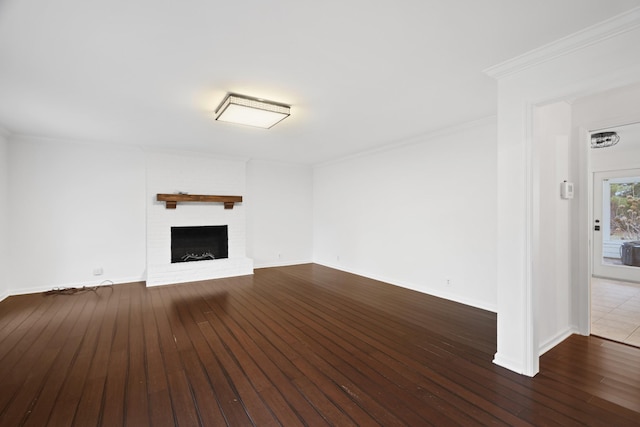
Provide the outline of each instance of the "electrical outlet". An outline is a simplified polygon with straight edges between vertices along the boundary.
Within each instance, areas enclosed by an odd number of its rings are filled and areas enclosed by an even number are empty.
[[[101,267],[96,267],[98,268],[94,268],[93,273],[94,276],[98,276],[103,274],[103,268]]]
[[[446,284],[446,286],[451,286],[452,282],[450,278],[446,278],[445,280]]]

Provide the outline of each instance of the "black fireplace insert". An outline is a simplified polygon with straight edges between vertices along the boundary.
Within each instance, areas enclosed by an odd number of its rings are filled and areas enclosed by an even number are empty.
[[[174,263],[211,260],[217,259],[228,258],[228,225],[220,225],[218,226],[201,226],[171,227],[171,262]]]

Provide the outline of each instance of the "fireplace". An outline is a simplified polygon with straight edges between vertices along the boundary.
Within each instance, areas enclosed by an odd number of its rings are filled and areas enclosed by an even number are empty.
[[[166,152],[162,150],[145,150],[147,175],[146,188],[146,240],[147,246],[146,283],[148,287],[209,280],[253,274],[253,260],[247,257],[246,236],[247,232],[246,205],[239,200],[240,196],[231,197],[227,195],[241,195],[246,192],[246,159],[231,160],[201,153],[195,154],[187,152]],[[187,240],[194,239],[190,244],[179,243],[181,238],[175,228],[194,227],[196,235],[191,235],[185,228]],[[158,194],[176,193],[169,196],[178,203],[175,209],[166,209],[166,202],[158,201]],[[234,202],[234,209],[224,209],[224,202]],[[208,241],[212,239],[221,241],[222,246]],[[208,226],[221,226],[222,230],[214,230]]]
[[[228,258],[228,225],[220,225],[218,226],[199,226],[171,227],[171,263],[192,262]]]

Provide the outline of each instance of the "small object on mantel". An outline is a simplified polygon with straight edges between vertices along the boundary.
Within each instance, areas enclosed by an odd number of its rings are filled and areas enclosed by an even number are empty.
[[[179,194],[171,194],[159,193],[157,196],[157,201],[161,201],[165,202],[166,209],[175,209],[177,205],[177,202],[218,202],[223,203],[225,209],[233,209],[234,203],[238,203],[242,202],[242,196],[231,196],[209,195],[194,195],[177,193]]]

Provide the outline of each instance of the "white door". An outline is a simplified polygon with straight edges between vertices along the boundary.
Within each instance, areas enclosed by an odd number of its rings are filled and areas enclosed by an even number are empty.
[[[593,187],[594,193],[593,255],[593,275],[616,280],[640,282],[640,169],[632,169],[594,173]]]

